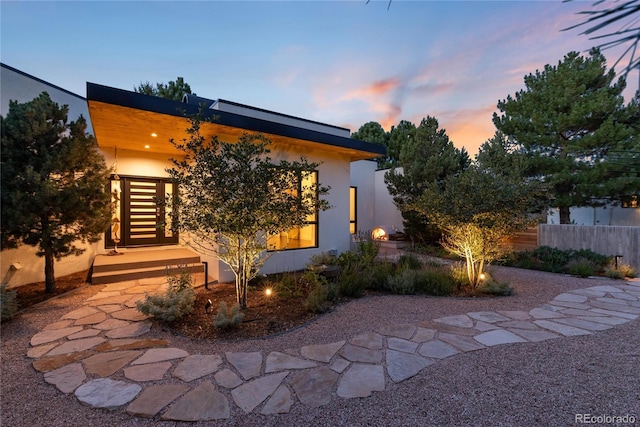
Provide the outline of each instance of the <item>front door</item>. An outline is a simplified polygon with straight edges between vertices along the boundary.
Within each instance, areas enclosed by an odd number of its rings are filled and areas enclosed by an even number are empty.
[[[120,193],[117,213],[118,221],[112,221],[112,228],[106,239],[108,247],[113,247],[119,238],[118,247],[125,247],[159,245],[178,244],[178,239],[177,233],[173,233],[169,228],[170,218],[163,206],[159,205],[156,201],[165,199],[168,194],[170,198],[174,193],[173,183],[169,179],[153,178],[119,177],[119,185]],[[114,187],[114,181],[112,177],[112,190]],[[113,233],[119,228],[119,233]]]

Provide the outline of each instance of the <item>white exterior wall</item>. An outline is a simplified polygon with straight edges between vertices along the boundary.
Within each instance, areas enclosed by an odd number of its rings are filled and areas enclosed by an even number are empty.
[[[356,209],[357,231],[370,231],[377,225],[375,215],[375,203],[376,199],[375,176],[377,165],[376,161],[362,160],[351,163],[350,182],[350,186],[357,187],[357,202]]]
[[[386,226],[398,231],[404,231],[402,214],[397,208],[393,201],[392,197],[389,193],[386,183],[384,181],[384,176],[388,169],[384,170],[379,170],[375,172],[375,206],[374,206],[376,226]],[[398,172],[402,173],[402,168],[398,168]]]
[[[619,206],[606,206],[602,207],[582,207],[570,209],[570,218],[572,223],[576,225],[601,225],[624,226],[640,226],[640,208],[623,208]],[[547,218],[547,224],[560,224],[559,213],[558,209],[551,209]]]
[[[0,112],[4,118],[9,111],[9,100],[16,100],[21,103],[31,101],[45,91],[50,95],[51,99],[61,105],[67,104],[69,108],[68,121],[74,121],[81,113],[87,121],[88,125],[87,132],[93,133],[91,126],[87,103],[85,99],[34,77],[19,73],[3,66],[0,70]],[[44,281],[44,259],[35,255],[37,250],[33,247],[24,245],[16,249],[4,250],[0,253],[0,277],[1,283],[7,283],[12,287],[35,282]],[[105,246],[100,243],[84,245],[77,243],[78,247],[86,249],[82,255],[65,257],[55,262],[54,269],[56,277],[62,276],[89,269],[95,256],[98,252],[98,248]],[[19,263],[22,269],[14,270],[10,267],[15,263]]]

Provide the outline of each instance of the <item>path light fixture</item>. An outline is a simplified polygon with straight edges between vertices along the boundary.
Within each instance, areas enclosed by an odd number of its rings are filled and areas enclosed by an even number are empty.
[[[206,314],[207,313],[208,314],[210,309],[212,305],[212,301],[209,299],[207,299],[207,303],[206,301],[204,308]]]

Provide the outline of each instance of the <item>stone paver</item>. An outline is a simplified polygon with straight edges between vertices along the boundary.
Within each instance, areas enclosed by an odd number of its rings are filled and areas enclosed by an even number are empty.
[[[82,402],[92,407],[108,409],[114,409],[128,403],[136,397],[142,388],[137,384],[126,383],[122,381],[117,381],[107,378],[98,378],[90,381],[77,388],[75,392],[76,397]]]
[[[411,324],[390,325],[360,334],[347,340],[268,352],[228,352],[224,354],[190,354],[164,340],[144,338],[151,328],[151,321],[135,309],[135,302],[144,297],[143,291],[165,289],[166,281],[154,278],[107,285],[81,307],[64,315],[31,338],[31,348],[26,352],[35,370],[43,373],[44,380],[67,394],[73,392],[79,401],[93,407],[111,409],[123,408],[129,415],[179,421],[204,421],[225,419],[242,412],[273,416],[289,412],[296,404],[317,407],[327,404],[334,398],[363,398],[385,390],[385,373],[395,384],[405,381],[442,359],[496,345],[506,345],[598,333],[638,318],[640,314],[640,280],[614,285],[572,290],[559,295],[548,303],[527,311],[511,310],[469,312]],[[232,398],[226,397],[219,388],[228,390]],[[128,381],[116,381],[111,376]]]

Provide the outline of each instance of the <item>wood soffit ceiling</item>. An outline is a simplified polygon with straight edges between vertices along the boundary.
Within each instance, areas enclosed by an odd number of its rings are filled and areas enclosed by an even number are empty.
[[[177,142],[187,137],[186,129],[190,125],[187,118],[153,112],[96,101],[88,100],[89,111],[94,132],[99,148],[115,148],[138,151],[144,151],[174,155],[182,154],[168,141],[172,138]],[[264,135],[275,144],[282,144],[288,146],[298,146],[304,152],[314,149],[324,151],[328,151],[347,156],[351,161],[374,158],[374,154],[368,152],[309,141],[265,133]],[[243,132],[252,132],[240,128],[211,123],[204,123],[201,129],[201,134],[207,139],[216,134],[221,141],[232,142],[237,140]]]

